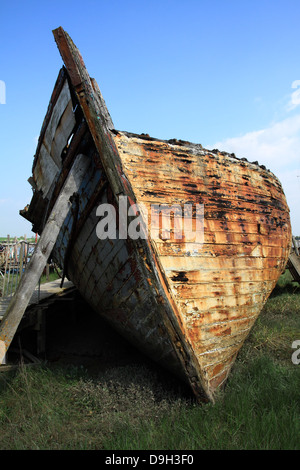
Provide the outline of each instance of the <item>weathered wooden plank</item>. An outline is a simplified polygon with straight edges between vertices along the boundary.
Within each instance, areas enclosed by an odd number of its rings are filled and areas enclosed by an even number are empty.
[[[50,190],[61,168],[62,164],[61,155],[62,151],[66,146],[71,133],[75,125],[75,119],[72,107],[72,102],[68,83],[65,76],[62,83],[56,93],[56,98],[50,109],[43,125],[42,133],[43,139],[39,139],[33,170],[34,180],[38,189],[42,191],[44,198],[51,198]]]
[[[160,248],[162,243],[166,246],[170,243],[174,243],[174,249],[180,248],[181,243],[181,250],[185,245],[184,254],[189,256],[188,252],[191,251],[190,256],[199,254],[200,257],[202,254],[202,249],[212,249],[212,252],[217,256],[222,253],[222,248],[226,245],[228,250],[244,246],[245,247],[244,256],[253,256],[264,257],[264,248],[279,249],[280,248],[280,241],[282,241],[282,255],[285,256],[288,250],[284,243],[286,239],[286,232],[278,230],[277,239],[275,236],[275,232],[269,235],[255,234],[249,234],[234,232],[215,232],[204,230],[204,236],[203,245],[192,241],[181,240],[173,235],[172,230],[169,239],[163,239],[164,234],[159,238],[154,239],[155,245],[161,250],[160,254],[163,255],[163,249]],[[149,237],[152,235],[150,230]],[[193,253],[195,249],[197,252]]]
[[[66,71],[65,67],[62,67],[59,72],[59,74],[54,87],[50,100],[47,111],[45,116],[40,134],[36,151],[34,158],[33,167],[33,171],[37,161],[39,157],[39,152],[48,126],[52,115],[53,110],[60,95],[62,89],[65,83],[66,77]]]
[[[243,181],[239,183],[232,181],[228,182],[213,176],[208,181],[195,176],[191,177],[180,174],[176,177],[173,172],[166,173],[160,170],[159,174],[155,173],[155,165],[152,172],[150,172],[145,170],[141,172],[141,177],[144,177],[144,184],[138,189],[146,191],[155,191],[156,187],[157,177],[165,184],[166,190],[171,191],[178,188],[179,185],[184,188],[193,195],[203,196],[206,188],[209,191],[214,191],[215,195],[219,195],[225,199],[236,198],[240,200],[246,199],[253,200],[264,197],[267,201],[272,199],[280,193],[279,188],[272,191],[264,186],[255,188],[250,187],[248,182]],[[226,189],[226,193],[224,193],[224,188]]]
[[[35,167],[33,171],[34,179],[37,189],[41,191],[45,199],[49,197],[50,190],[52,187],[52,183],[56,178],[59,172],[59,168],[55,162],[52,159],[46,148],[42,142],[39,153],[39,157],[36,162]]]
[[[273,286],[273,281],[237,282],[228,282],[224,286],[222,282],[217,283],[217,282],[212,281],[207,283],[189,284],[185,283],[181,284],[172,283],[172,291],[177,299],[202,299],[214,297],[237,295],[257,293],[259,288],[263,292],[268,292]]]
[[[201,272],[214,270],[217,272],[224,270],[229,271],[227,270],[235,269],[237,273],[245,270],[250,270],[254,268],[258,270],[261,269],[265,269],[265,264],[263,259],[249,256],[232,258],[216,257],[207,258],[202,259],[198,257],[177,256],[168,257],[170,256],[161,256],[161,261],[164,266],[165,272],[172,271],[181,271],[185,272],[201,270]],[[268,265],[268,268],[278,267],[281,261],[276,258],[270,258]]]
[[[252,323],[246,328],[238,330],[236,334],[232,335],[232,334],[220,336],[214,335],[216,334],[209,335],[203,340],[200,333],[200,336],[195,335],[194,342],[194,346],[196,347],[198,356],[199,358],[203,354],[205,359],[205,363],[203,360],[203,365],[212,359],[209,357],[212,353],[215,357],[215,351],[219,351],[223,355],[226,350],[227,355],[231,349],[244,342],[251,328],[254,323],[256,317],[252,319]],[[193,331],[193,333],[198,332],[199,329]]]
[[[97,83],[95,79],[91,78],[91,82],[96,95],[97,95],[99,102],[101,113],[105,121],[106,125],[108,129],[114,129],[114,125],[112,119],[105,103],[105,101]]]
[[[139,173],[150,178],[155,174],[164,179],[166,179],[172,175],[185,179],[189,182],[194,182],[195,178],[198,182],[208,184],[219,183],[233,183],[244,186],[254,181],[255,184],[254,191],[260,190],[266,193],[275,189],[280,192],[282,188],[280,183],[269,170],[265,170],[258,165],[231,158],[229,154],[223,154],[213,151],[211,152],[198,146],[196,150],[193,150],[194,144],[187,143],[181,147],[170,145],[168,141],[160,141],[156,139],[148,139],[147,141],[143,135],[134,137],[128,133],[127,134],[118,131],[115,140],[125,165],[132,170],[134,166],[139,169]],[[243,173],[239,173],[234,169],[235,165],[243,168]],[[162,160],[160,155],[166,157]],[[143,165],[146,160],[147,166]],[[170,156],[172,156],[172,163]],[[173,162],[177,164],[172,165]]]
[[[77,130],[74,134],[64,159],[63,166],[57,178],[55,186],[51,195],[51,198],[49,202],[49,206],[48,210],[51,211],[67,177],[68,174],[74,159],[77,153],[81,153],[81,145],[86,139],[88,135],[87,127],[85,122],[81,122],[78,126]],[[50,174],[49,177],[50,180]]]
[[[208,310],[220,308],[227,309],[238,307],[248,306],[253,303],[257,304],[261,303],[262,305],[268,294],[264,291],[262,292],[256,292],[252,294],[247,294],[216,296],[200,298],[195,298],[187,300],[185,298],[184,300],[178,299],[176,304],[182,309],[183,313],[188,312],[194,313],[203,311]]]
[[[259,215],[267,215],[275,217],[281,215],[284,208],[284,206],[270,198],[270,205],[263,201],[260,203],[259,199],[252,198],[252,201],[246,198],[239,196],[232,198],[220,197],[219,200],[213,198],[209,198],[204,186],[202,191],[195,194],[196,190],[178,190],[174,193],[174,188],[167,189],[165,186],[158,192],[146,191],[143,189],[137,191],[137,196],[142,199],[144,204],[167,204],[171,206],[175,204],[180,204],[193,203],[204,204],[205,210],[209,212],[216,211],[236,212],[237,216],[242,215],[246,212]],[[276,212],[273,214],[273,210]]]
[[[60,155],[55,152],[55,136],[57,139],[57,133],[64,132],[65,136],[65,142],[64,146],[66,145],[70,134],[75,125],[75,119],[74,114],[72,110],[72,104],[70,92],[67,80],[65,80],[62,89],[55,105],[53,108],[50,120],[46,129],[43,141],[43,145],[46,147],[47,151],[51,156],[58,167],[61,167],[62,161],[61,163]]]
[[[137,285],[137,281],[135,276],[135,272],[132,272],[130,260],[128,260],[127,263],[120,268],[119,272],[116,273],[115,274],[111,268],[111,277],[106,285],[102,285],[99,283],[96,288],[100,303],[103,308],[120,308],[121,303],[125,301],[126,303],[126,299],[130,297],[130,293]]]
[[[82,155],[78,155],[62,190],[48,219],[35,251],[28,266],[26,271],[22,277],[20,282],[9,306],[2,320],[0,327],[0,363],[1,363],[12,340],[40,277],[54,246],[59,232],[70,207],[70,197],[77,191],[90,162],[86,156]]]
[[[115,195],[124,193],[124,189],[121,178],[122,172],[121,163],[118,157],[118,153],[112,140],[107,126],[109,122],[103,114],[105,103],[99,101],[98,93],[94,91],[95,83],[93,85],[85,67],[84,62],[78,50],[69,36],[61,27],[53,31],[55,40],[68,71],[73,85],[76,91],[77,97],[82,109],[98,151],[108,179]]]
[[[214,309],[208,309],[201,311],[192,310],[191,312],[183,312],[183,319],[186,326],[194,321],[196,326],[198,321],[198,328],[209,326],[218,323],[222,323],[228,321],[237,320],[241,320],[245,318],[256,318],[258,312],[262,305],[261,301],[257,303],[251,302],[251,305],[246,305],[227,308],[222,308],[218,307]]]
[[[52,139],[50,155],[60,168],[62,164],[62,152],[67,145],[73,130],[76,123],[72,106],[72,102],[71,99],[68,103],[66,108],[61,116],[60,120],[55,131],[54,135]]]
[[[221,271],[215,270],[209,270],[201,271],[203,270],[187,271],[171,271],[169,277],[174,283],[191,283],[195,284],[202,283],[217,282],[225,284],[235,282],[274,281],[278,272],[278,268],[274,267],[275,268],[267,268],[259,270],[255,269],[250,269],[239,271],[230,269]]]
[[[291,273],[295,281],[300,282],[300,257],[295,253],[290,253],[288,261],[287,266]]]
[[[236,243],[202,243],[204,244],[189,242],[168,240],[164,241],[155,239],[155,246],[159,255],[166,256],[180,256],[184,255],[186,256],[203,257],[201,258],[214,256],[223,257],[234,256],[247,257],[251,256],[265,258],[279,258],[285,255],[287,249],[279,246],[273,242],[273,246],[259,245],[258,250],[251,245],[248,245]]]

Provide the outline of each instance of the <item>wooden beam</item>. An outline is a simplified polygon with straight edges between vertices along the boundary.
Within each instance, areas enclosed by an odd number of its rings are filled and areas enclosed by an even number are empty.
[[[22,277],[15,293],[2,320],[0,327],[0,365],[3,360],[17,329],[32,295],[54,246],[59,232],[71,206],[70,197],[77,192],[89,166],[89,158],[84,155],[78,154],[67,178],[47,221],[31,260],[25,272]]]
[[[125,194],[124,184],[122,178],[123,173],[122,164],[114,142],[110,134],[110,128],[113,124],[102,95],[97,85],[95,80],[91,79],[88,73],[81,55],[79,51],[68,34],[60,27],[52,31],[54,37],[76,93],[77,98],[82,110],[101,160],[103,166],[117,202],[118,202],[118,195]]]
[[[299,256],[299,251],[297,243],[295,238],[293,235],[292,240],[296,255]]]

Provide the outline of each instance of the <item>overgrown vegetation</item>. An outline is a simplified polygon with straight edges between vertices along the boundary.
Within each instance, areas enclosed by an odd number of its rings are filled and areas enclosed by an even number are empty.
[[[130,364],[108,368],[96,376],[91,374],[82,366],[54,366],[47,363],[37,367],[21,366],[16,372],[0,374],[0,449],[87,449],[140,450],[249,449],[300,449],[300,365],[293,364],[291,358],[293,353],[292,342],[300,339],[300,288],[285,274],[281,279],[240,352],[225,389],[220,395],[217,403],[200,406],[194,402],[193,398],[181,384],[162,374],[158,369],[147,364]]]
[[[15,238],[17,238],[17,241],[25,240],[25,237],[23,236],[20,237],[10,236],[10,240],[11,242],[14,241]],[[36,242],[35,241],[35,237],[31,237],[27,238],[26,236],[26,241],[32,243]],[[0,237],[0,242],[7,242],[8,238],[6,237]]]
[[[51,282],[56,280],[60,278],[60,276],[57,271],[53,270],[51,270],[48,276],[44,273],[42,274],[40,282],[43,284],[47,282]]]

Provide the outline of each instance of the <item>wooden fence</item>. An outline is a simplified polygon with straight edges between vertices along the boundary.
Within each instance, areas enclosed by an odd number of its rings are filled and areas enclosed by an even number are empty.
[[[0,302],[5,299],[9,298],[13,295],[22,276],[25,271],[33,253],[37,242],[28,242],[25,235],[23,240],[19,240],[15,237],[13,240],[8,234],[6,241],[0,241]]]

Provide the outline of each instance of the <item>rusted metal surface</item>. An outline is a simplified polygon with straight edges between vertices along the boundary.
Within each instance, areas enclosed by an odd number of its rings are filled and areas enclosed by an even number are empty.
[[[71,208],[60,232],[53,253],[54,260],[63,267],[67,258],[68,277],[95,310],[105,317],[108,321],[139,348],[186,380],[199,400],[214,400],[214,393],[225,381],[236,356],[287,261],[291,240],[289,212],[281,185],[273,174],[257,164],[241,160],[223,152],[205,150],[199,145],[181,141],[160,141],[147,136],[115,131],[97,83],[89,77],[79,52],[67,34],[60,27],[54,35],[66,67],[59,75],[44,123],[33,169],[35,193],[26,216],[42,231],[42,214],[52,206],[73,160],[79,152],[84,152],[90,159],[90,165],[78,193],[78,206]],[[150,215],[152,204],[185,205],[203,204],[204,210],[204,239],[195,243],[187,238],[175,238],[174,228],[179,220],[174,216],[170,239],[149,236],[145,239],[99,238],[96,229],[99,219],[96,214],[96,207],[103,203],[113,204],[118,214],[119,195],[127,196],[130,203],[144,204]],[[190,220],[195,222],[195,211]]]

